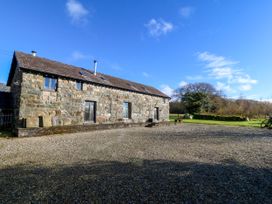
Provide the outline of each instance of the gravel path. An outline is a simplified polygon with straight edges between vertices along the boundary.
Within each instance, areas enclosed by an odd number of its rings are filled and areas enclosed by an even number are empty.
[[[272,203],[272,131],[254,128],[233,127],[190,124],[183,124],[164,127],[146,128],[141,127],[135,128],[108,130],[92,132],[27,138],[0,139],[0,203],[87,203],[91,201],[99,203],[110,203],[114,202],[123,203],[201,203],[205,202],[220,203]]]

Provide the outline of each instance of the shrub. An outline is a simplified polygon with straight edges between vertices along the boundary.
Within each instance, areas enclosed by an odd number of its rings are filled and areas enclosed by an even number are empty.
[[[194,114],[193,118],[196,119],[210,120],[225,121],[247,121],[247,118],[246,117],[236,116],[228,116],[216,115],[200,114]]]
[[[193,116],[187,113],[188,114],[186,114],[182,117],[185,119],[192,119],[193,117]]]

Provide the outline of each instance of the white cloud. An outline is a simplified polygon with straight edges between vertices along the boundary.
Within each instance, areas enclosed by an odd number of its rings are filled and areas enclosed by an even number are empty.
[[[215,77],[217,79],[227,78],[230,79],[233,77],[234,73],[232,68],[230,67],[216,67],[212,68],[210,71],[209,69],[210,75],[210,76]]]
[[[245,84],[243,85],[242,85],[238,88],[242,91],[248,91],[252,89],[252,85],[250,84]]]
[[[186,81],[182,81],[179,83],[179,87],[183,87],[187,85],[188,83]]]
[[[225,84],[221,82],[217,82],[216,87],[215,88],[219,91],[223,91],[229,93],[235,93],[236,91],[232,89],[230,85],[229,84]]]
[[[155,37],[159,37],[163,35],[165,35],[170,32],[174,29],[174,25],[170,22],[167,22],[162,19],[155,20],[157,19],[152,19],[144,26],[147,28],[150,35],[150,36]]]
[[[194,13],[195,9],[192,7],[186,6],[188,7],[184,7],[180,8],[179,13],[182,17],[187,18],[188,18]]]
[[[251,77],[250,76],[246,74],[247,75],[241,76],[237,76],[236,80],[237,80],[238,83],[243,84],[256,84],[257,82],[257,80],[251,79]]]
[[[72,59],[76,61],[79,60],[84,60],[88,59],[91,60],[92,58],[92,56],[84,54],[83,53],[78,51],[74,51],[72,54]]]
[[[198,54],[198,59],[206,63],[205,67],[208,68],[208,69],[210,76],[214,77],[218,79],[223,78],[232,78],[236,71],[236,70],[233,69],[233,66],[238,64],[239,62],[228,60],[225,57],[221,56],[217,56],[213,54],[211,54],[207,52],[203,52]]]
[[[162,86],[161,84],[161,89],[160,89],[165,95],[166,93],[166,95],[171,97],[174,93],[174,89],[173,89],[168,85],[163,84]]]
[[[144,72],[142,72],[142,75],[147,78],[150,76],[148,73]]]
[[[89,11],[77,0],[68,0],[66,3],[66,8],[73,24],[84,24],[88,22],[87,17],[89,13]]]
[[[206,52],[203,52],[198,54],[198,59],[201,61],[205,63],[206,71],[208,72],[209,76],[217,80],[225,80],[226,85],[222,86],[222,82],[220,82],[218,86],[225,90],[226,91],[230,91],[230,84],[234,85],[238,85],[239,90],[245,91],[249,91],[253,88],[252,85],[257,83],[258,81],[252,78],[242,70],[235,68],[240,64],[238,63],[240,62],[227,59],[225,57],[221,56],[220,56]]]

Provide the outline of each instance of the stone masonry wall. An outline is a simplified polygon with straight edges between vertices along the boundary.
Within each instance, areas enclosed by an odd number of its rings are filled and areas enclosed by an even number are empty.
[[[145,122],[150,118],[154,118],[154,108],[159,107],[159,115],[160,121],[168,121],[169,115],[169,100],[164,98],[115,89],[84,83],[82,91],[75,89],[76,81],[60,78],[58,78],[58,87],[57,91],[52,91],[44,90],[44,75],[38,74],[23,72],[23,78],[21,86],[21,91],[19,117],[19,120],[26,119],[26,127],[39,127],[39,116],[42,116],[43,120],[43,126],[46,127],[62,125],[78,125],[87,124],[84,121],[84,107],[85,101],[96,101],[96,123],[100,124],[103,123],[126,122],[136,123]],[[132,111],[131,120],[123,119],[123,102],[130,102],[132,105]]]
[[[22,126],[21,121],[20,119],[19,121],[19,117],[20,101],[21,90],[22,78],[22,71],[18,68],[16,68],[15,71],[13,79],[12,79],[10,91],[11,91],[12,103],[13,110],[14,120],[15,121],[13,127],[14,125],[13,129],[19,126]]]

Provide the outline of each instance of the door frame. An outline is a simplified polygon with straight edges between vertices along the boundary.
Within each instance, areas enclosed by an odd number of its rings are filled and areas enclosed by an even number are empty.
[[[91,122],[96,123],[96,113],[97,109],[96,111],[97,107],[97,102],[92,100],[85,100],[84,105],[84,122],[86,123]],[[91,103],[93,103],[93,106],[94,116],[93,120],[86,120],[85,117],[85,112],[86,102]]]
[[[159,112],[159,107],[154,107],[154,119],[158,121],[159,121],[160,117]],[[157,117],[155,119],[155,110],[156,112]]]

